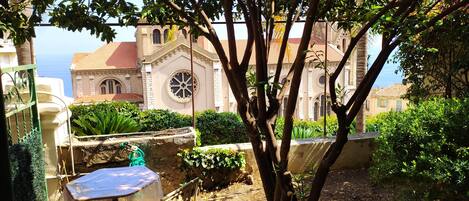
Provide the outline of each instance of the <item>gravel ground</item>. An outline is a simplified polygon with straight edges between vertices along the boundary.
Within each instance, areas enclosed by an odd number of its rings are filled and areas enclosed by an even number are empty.
[[[329,175],[324,188],[323,189],[321,199],[323,201],[389,201],[393,200],[393,196],[392,189],[389,189],[372,185],[369,178],[368,171],[364,169],[355,170],[331,171]],[[259,178],[255,177],[253,186],[242,183],[236,183],[222,190],[210,192],[204,192],[199,195],[199,200],[205,200],[216,201],[220,200],[227,201],[235,200],[248,201],[261,201],[266,199],[262,188],[262,184]]]

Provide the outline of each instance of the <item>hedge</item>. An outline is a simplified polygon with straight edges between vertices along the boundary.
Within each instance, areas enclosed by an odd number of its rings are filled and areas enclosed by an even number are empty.
[[[197,148],[193,148],[195,149],[182,151],[177,155],[181,158],[182,162],[180,167],[186,175],[186,180],[190,180],[196,177],[202,178],[204,189],[211,189],[224,187],[233,182],[241,180],[244,176],[241,170],[245,165],[246,162],[244,154],[225,149],[212,149],[204,150]]]
[[[141,112],[139,116],[139,121],[143,131],[158,131],[173,128],[178,128],[190,126],[192,125],[192,120],[191,116],[181,114],[167,110],[157,109],[152,110],[146,110]]]
[[[385,115],[380,131],[381,135],[377,139],[378,148],[373,155],[373,164],[370,170],[370,174],[375,182],[382,183],[395,182],[405,184],[406,188],[404,197],[421,200],[469,200],[469,117],[469,99],[459,100],[451,100],[435,99],[412,107],[401,113],[392,112]]]
[[[249,140],[246,131],[245,125],[237,114],[228,112],[217,112],[213,110],[207,110],[201,113],[197,113],[196,118],[196,126],[201,134],[200,141],[203,146],[207,145],[224,144],[236,143],[249,142]]]

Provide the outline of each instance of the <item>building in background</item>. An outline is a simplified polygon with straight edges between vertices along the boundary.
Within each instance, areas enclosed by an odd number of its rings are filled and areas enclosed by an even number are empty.
[[[18,64],[17,56],[15,47],[11,39],[6,39],[8,38],[7,34],[0,32],[0,67],[8,67],[17,66]]]
[[[403,111],[408,107],[409,103],[410,102],[402,97],[407,93],[408,86],[400,84],[395,84],[388,87],[382,88],[378,88],[372,89],[367,100],[365,114],[371,116],[376,115],[383,112],[396,111],[398,112]]]
[[[221,111],[236,112],[236,102],[224,73],[218,57],[210,43],[204,38],[194,38],[193,48],[194,68],[194,79],[190,74],[190,47],[187,29],[173,31],[168,27],[144,25],[138,26],[135,34],[136,42],[115,42],[107,44],[91,53],[75,53],[71,66],[73,93],[76,104],[85,104],[104,101],[130,101],[138,104],[144,109],[167,109],[186,114],[191,114],[191,96],[195,94],[195,111],[210,109]],[[317,61],[312,57],[308,57],[302,77],[295,118],[316,120],[321,116],[332,113],[328,103],[328,95],[324,93],[324,87],[328,89],[324,69],[317,68]],[[328,44],[325,44],[325,26],[320,24],[315,27],[311,43],[311,49],[323,54],[326,47],[328,51],[328,71],[332,72],[339,63],[350,40],[347,34],[328,27]],[[345,100],[355,89],[356,54],[353,54],[337,81],[347,92],[344,97]],[[286,55],[280,80],[284,80],[296,54],[300,39],[294,38],[289,40],[289,51],[292,55]],[[269,74],[274,75],[280,44],[273,42],[268,62]],[[247,40],[237,40],[237,51],[243,51]],[[249,65],[255,65],[255,57],[254,52]],[[226,51],[228,45],[227,41],[222,41]],[[194,83],[195,92],[192,91],[192,78]],[[282,115],[284,110],[283,105],[279,114]],[[243,53],[238,53],[238,57],[242,57]],[[322,55],[319,60],[324,60]],[[287,91],[285,98],[289,95]]]

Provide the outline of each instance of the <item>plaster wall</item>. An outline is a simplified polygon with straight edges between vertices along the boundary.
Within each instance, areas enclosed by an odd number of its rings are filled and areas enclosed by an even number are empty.
[[[174,73],[182,71],[190,72],[190,57],[188,53],[184,51],[179,51],[172,55],[161,63],[152,63],[152,85],[153,95],[155,99],[152,105],[157,109],[169,109],[173,111],[185,114],[191,114],[192,108],[191,101],[177,101],[168,93],[172,93],[168,90],[169,81]],[[195,110],[200,111],[210,109],[215,109],[214,96],[214,73],[212,64],[198,59],[194,56],[194,72],[198,85],[195,95]]]

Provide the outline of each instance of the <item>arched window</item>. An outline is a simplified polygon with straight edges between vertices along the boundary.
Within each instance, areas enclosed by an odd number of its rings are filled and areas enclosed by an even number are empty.
[[[159,30],[158,29],[154,29],[153,32],[153,44],[161,44],[161,35]]]
[[[328,96],[320,95],[319,100],[320,103],[319,108],[319,116],[330,115],[332,110],[331,109],[331,104],[329,100],[330,96]]]
[[[344,39],[346,38],[342,39],[342,51],[345,52],[346,50],[346,39]]]
[[[168,42],[169,36],[169,29],[165,29],[163,35],[164,39],[164,43]]]
[[[114,79],[107,79],[102,82],[101,81],[100,88],[101,94],[121,94],[122,92],[122,84],[118,81]]]
[[[185,39],[187,39],[187,31],[184,29],[182,29],[182,33]]]

